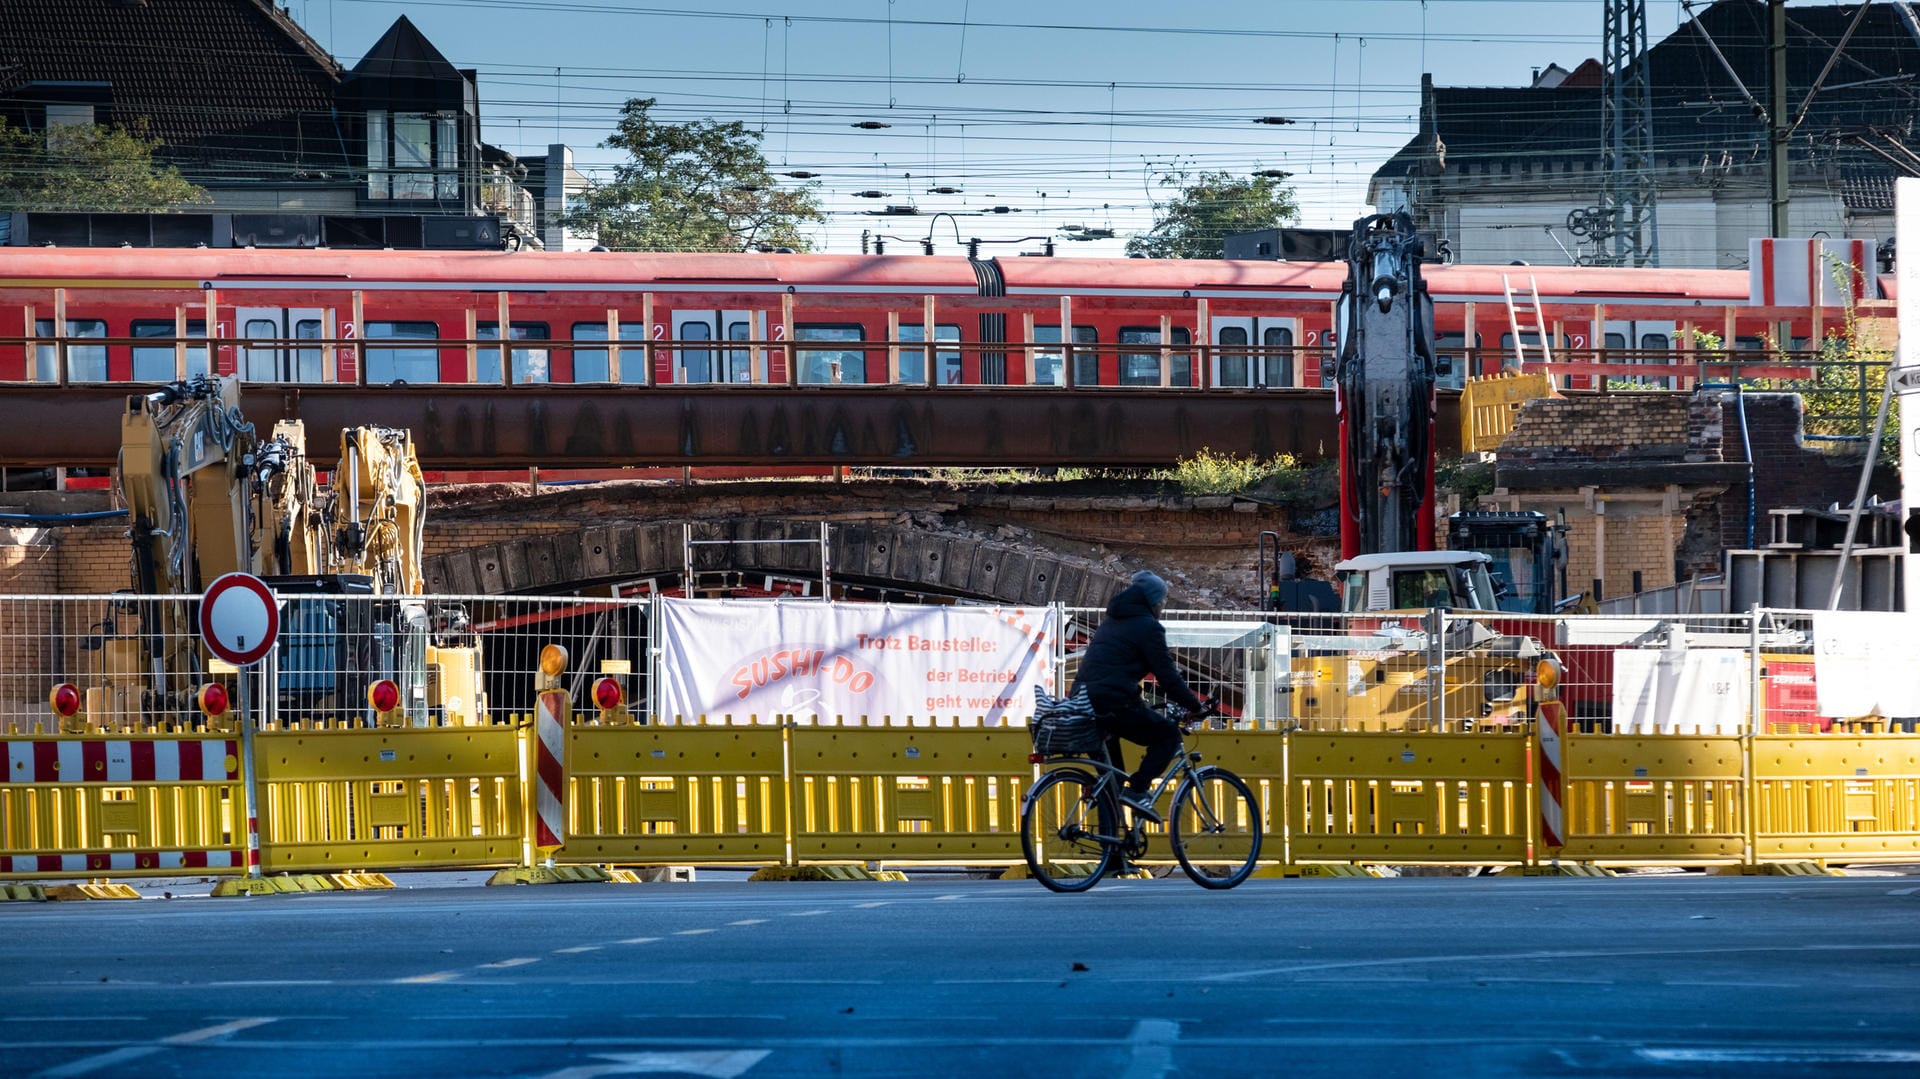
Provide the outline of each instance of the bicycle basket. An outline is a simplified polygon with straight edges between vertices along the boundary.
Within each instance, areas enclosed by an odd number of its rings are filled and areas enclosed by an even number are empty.
[[[1104,746],[1105,739],[1098,727],[1094,710],[1084,689],[1068,697],[1055,697],[1035,688],[1035,710],[1029,728],[1035,752],[1047,755],[1075,755],[1095,752]]]

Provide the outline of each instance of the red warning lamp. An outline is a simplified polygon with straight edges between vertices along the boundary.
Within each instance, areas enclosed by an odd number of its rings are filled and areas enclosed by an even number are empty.
[[[77,713],[82,703],[82,697],[78,688],[69,683],[60,683],[53,687],[49,696],[49,703],[56,715],[62,719],[69,718]]]
[[[595,682],[592,689],[592,697],[597,708],[604,711],[611,711],[620,707],[624,700],[624,693],[620,684],[616,679],[609,677],[602,677]]]
[[[207,717],[218,717],[227,713],[230,706],[230,698],[227,690],[221,683],[207,683],[199,690],[196,698],[199,708]]]
[[[394,711],[400,703],[400,690],[396,683],[389,679],[382,679],[372,684],[367,690],[367,700],[375,712],[385,713]]]

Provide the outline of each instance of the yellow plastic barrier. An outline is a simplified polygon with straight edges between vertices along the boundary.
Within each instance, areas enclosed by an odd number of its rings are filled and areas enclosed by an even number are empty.
[[[1755,851],[1758,859],[1814,859],[1860,861],[1910,861],[1920,854],[1920,734],[1896,734],[1847,737],[1820,736],[1800,737],[1759,736],[1754,739]]]
[[[255,741],[259,789],[259,826],[263,870],[270,872],[331,872],[346,869],[421,868],[519,863],[528,834],[519,727],[452,727],[448,728],[260,732]]]
[[[1683,863],[1742,859],[1746,843],[1746,815],[1743,808],[1743,747],[1739,736],[1570,734],[1564,735],[1565,813],[1566,844],[1559,854],[1564,860],[1651,863]]]
[[[960,728],[819,726],[801,725],[790,728],[795,857],[800,861],[998,861],[1020,859],[1019,818],[1021,800],[1032,781],[1031,740],[1025,727]]]
[[[1519,733],[1471,734],[1291,732],[1288,736],[1285,802],[1288,862],[1360,860],[1398,864],[1524,864],[1532,828],[1529,792],[1531,740]]]
[[[1526,374],[1506,374],[1468,380],[1463,389],[1460,405],[1462,429],[1462,451],[1468,453],[1495,451],[1512,428],[1519,412],[1526,402],[1539,398],[1558,396],[1550,374],[1538,372]]]
[[[12,736],[3,740],[6,772],[0,779],[0,878],[20,879],[137,873],[144,876],[240,873],[245,871],[244,791],[241,786],[238,740],[223,735],[206,737],[88,737]]]
[[[566,829],[556,861],[598,863],[767,863],[787,860],[788,815],[783,727],[770,724],[749,726],[573,726],[567,732]]]

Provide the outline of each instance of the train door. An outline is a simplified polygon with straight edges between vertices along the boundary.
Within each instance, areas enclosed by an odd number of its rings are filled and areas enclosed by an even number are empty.
[[[1669,367],[1678,359],[1673,353],[1676,326],[1675,322],[1639,320],[1631,321],[1609,320],[1604,323],[1604,347],[1609,350],[1622,350],[1621,362],[1647,366]],[[1672,389],[1674,384],[1672,378],[1622,378],[1616,375],[1610,378],[1621,384],[1641,388]]]
[[[679,383],[739,382],[750,381],[750,352],[747,348],[719,349],[717,342],[729,340],[743,341],[752,339],[753,312],[740,310],[690,310],[673,312],[673,339],[686,343],[676,350],[672,380]],[[697,342],[716,342],[715,346],[701,346]]]
[[[1216,348],[1211,367],[1212,385],[1224,387],[1284,388],[1295,385],[1295,357],[1291,351],[1296,339],[1296,320],[1289,318],[1250,316],[1215,317],[1211,319],[1212,343]]]
[[[322,339],[324,313],[321,309],[295,308],[243,307],[236,310],[238,337],[243,342],[236,368],[243,381],[290,383],[324,381],[324,350],[316,344],[310,347],[286,342]]]

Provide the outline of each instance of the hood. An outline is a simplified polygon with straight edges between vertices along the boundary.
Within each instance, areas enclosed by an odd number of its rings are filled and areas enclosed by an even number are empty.
[[[1115,596],[1110,602],[1106,610],[1107,617],[1121,619],[1154,616],[1152,606],[1147,600],[1145,590],[1136,585],[1130,585]]]

